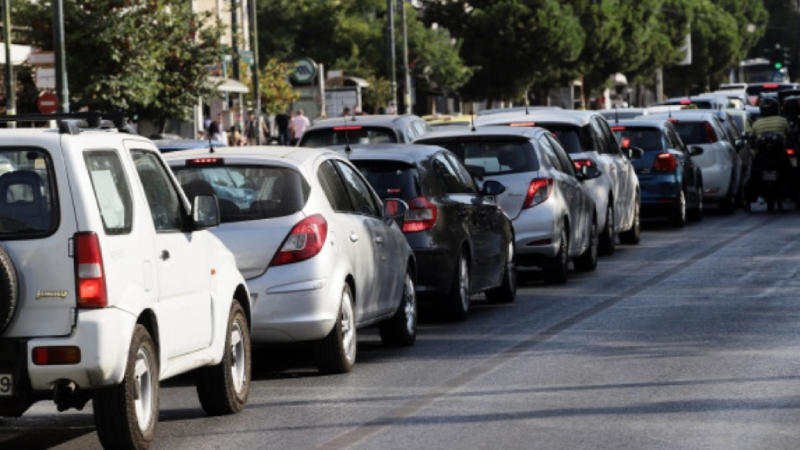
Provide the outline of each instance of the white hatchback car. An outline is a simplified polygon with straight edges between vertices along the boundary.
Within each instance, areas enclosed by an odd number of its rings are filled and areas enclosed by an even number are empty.
[[[253,300],[253,340],[257,343],[315,342],[315,362],[322,373],[341,373],[350,371],[356,359],[356,328],[379,323],[381,339],[387,345],[411,345],[416,338],[417,310],[415,291],[415,258],[396,220],[401,220],[408,205],[399,200],[387,200],[385,206],[357,169],[344,158],[329,150],[295,147],[261,146],[171,152],[165,157],[189,196],[212,193],[219,194],[222,224],[213,231],[236,255],[238,266],[246,278]]]
[[[209,414],[228,414],[242,410],[248,397],[250,376],[250,295],[230,251],[206,229],[218,224],[219,214],[214,196],[202,196],[189,203],[152,141],[114,128],[102,130],[88,128],[84,120],[64,120],[58,129],[24,128],[0,130],[0,156],[14,164],[12,169],[0,175],[0,417],[20,416],[37,400],[52,399],[61,411],[71,408],[81,409],[91,399],[100,442],[107,448],[146,448],[153,440],[159,413],[159,381],[194,370],[200,403]],[[88,122],[100,121],[98,116],[90,116]]]

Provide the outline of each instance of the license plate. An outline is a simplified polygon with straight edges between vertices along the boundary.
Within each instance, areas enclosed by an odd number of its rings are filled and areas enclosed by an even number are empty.
[[[767,181],[777,181],[777,171],[763,171],[762,174],[762,180]]]
[[[5,396],[13,396],[13,379],[11,374],[0,374],[0,397]]]

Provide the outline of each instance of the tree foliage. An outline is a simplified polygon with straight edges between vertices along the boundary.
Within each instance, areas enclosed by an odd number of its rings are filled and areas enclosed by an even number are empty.
[[[126,110],[155,120],[169,118],[188,119],[199,95],[211,95],[213,87],[207,83],[207,66],[219,62],[221,55],[219,44],[219,27],[209,14],[199,14],[192,12],[190,3],[180,0],[77,0],[64,2],[65,50],[71,109],[86,107],[96,110]],[[53,49],[52,0],[19,4],[14,13],[16,22],[33,24],[27,32],[27,40],[46,50]]]

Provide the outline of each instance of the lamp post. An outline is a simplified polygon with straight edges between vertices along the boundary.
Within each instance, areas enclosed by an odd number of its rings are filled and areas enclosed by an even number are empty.
[[[388,36],[388,42],[390,57],[390,65],[389,69],[391,77],[391,97],[393,102],[396,102],[397,98],[396,60],[396,54],[394,22],[394,0],[387,0],[387,16]]]
[[[3,17],[5,49],[5,59],[6,63],[5,68],[6,111],[7,115],[16,115],[15,100],[15,87],[13,71],[13,64],[11,58],[10,7],[10,0],[3,0]],[[13,122],[9,122],[9,125],[13,126]]]
[[[258,49],[257,27],[256,16],[256,0],[249,0],[250,4],[251,18],[250,17],[251,29],[251,47],[253,54],[252,78],[254,101],[254,107],[256,123],[260,127],[260,118],[261,110],[259,78]],[[261,133],[256,131],[256,144],[261,146],[262,142],[260,140]]]
[[[404,96],[404,111],[406,114],[410,114],[412,110],[411,94],[410,87],[409,58],[408,60],[408,43],[407,28],[406,15],[405,0],[400,0],[399,5],[402,11],[402,24],[403,54],[404,76],[403,82],[404,86],[403,92]]]
[[[58,99],[58,110],[62,113],[70,113],[69,96],[65,55],[65,38],[63,20],[63,0],[54,0],[54,16],[53,20],[55,57],[56,71],[56,92]]]

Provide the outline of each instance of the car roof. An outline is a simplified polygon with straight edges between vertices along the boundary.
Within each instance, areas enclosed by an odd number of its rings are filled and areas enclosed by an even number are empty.
[[[643,116],[642,118],[630,119],[622,119],[617,123],[610,124],[612,128],[616,126],[633,127],[650,127],[661,128],[665,127],[665,124],[668,123],[667,119],[651,119],[650,116]]]
[[[479,116],[476,120],[476,126],[482,126],[499,125],[514,122],[525,122],[562,123],[580,127],[589,124],[590,118],[594,116],[603,117],[598,112],[594,111],[564,110],[549,109],[551,110],[534,110],[527,113],[517,113],[494,114],[487,116]]]
[[[538,110],[561,110],[562,108],[558,106],[522,106],[518,107],[502,108],[487,109],[479,111],[476,115],[481,116],[499,114],[531,111]]]
[[[436,128],[431,132],[419,138],[414,145],[437,139],[455,138],[471,136],[478,136],[482,137],[489,136],[495,136],[502,137],[515,136],[530,139],[542,133],[550,133],[546,130],[539,127],[521,127],[499,126],[485,126],[473,129],[468,127],[442,127]]]
[[[177,152],[170,152],[163,155],[164,159],[168,161],[175,161],[199,158],[236,158],[271,161],[286,160],[294,161],[294,165],[298,165],[306,161],[326,152],[334,153],[325,148],[314,148],[287,146],[274,146],[243,146],[214,148],[213,153],[206,149],[196,149]]]
[[[666,112],[650,114],[647,118],[656,119],[670,118],[687,120],[711,120],[710,117],[720,117],[712,110],[700,110],[695,109],[691,110],[679,110],[668,113]]]
[[[375,160],[398,161],[410,164],[415,164],[428,158],[433,154],[446,150],[441,147],[433,145],[387,143],[385,144],[359,144],[350,146],[351,151],[348,158],[352,160]],[[329,148],[343,155],[347,155],[345,150],[348,146],[333,146]]]
[[[153,141],[161,151],[174,151],[194,149],[203,149],[212,146],[216,148],[227,147],[225,143],[218,141],[187,139],[162,139]]]
[[[392,127],[399,123],[402,123],[416,119],[423,120],[421,117],[411,114],[403,115],[372,115],[352,116],[321,119],[316,120],[313,124],[307,131],[315,129],[342,126],[387,126]]]

